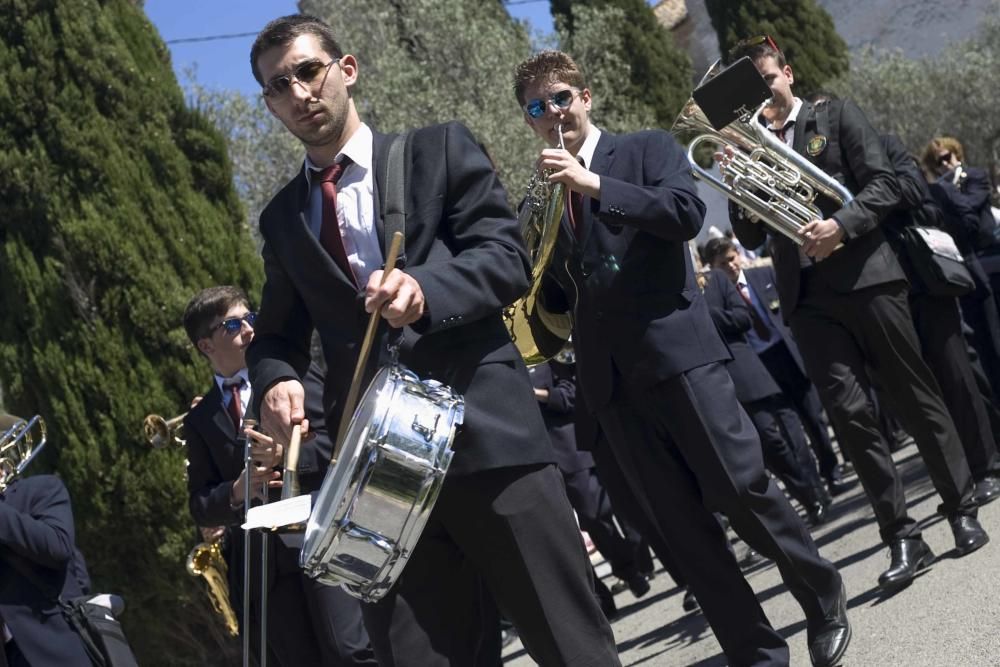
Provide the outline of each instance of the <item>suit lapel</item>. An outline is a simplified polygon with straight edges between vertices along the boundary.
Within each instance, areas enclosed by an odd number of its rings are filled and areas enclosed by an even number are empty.
[[[386,254],[386,246],[384,222],[385,199],[387,172],[387,161],[388,151],[391,145],[393,136],[379,133],[373,130],[374,143],[373,150],[372,167],[374,171],[374,179],[373,208],[378,241],[384,258]]]

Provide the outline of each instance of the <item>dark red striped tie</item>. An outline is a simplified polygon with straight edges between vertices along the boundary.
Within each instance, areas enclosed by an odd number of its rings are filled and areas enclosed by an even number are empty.
[[[319,173],[322,198],[322,221],[319,238],[321,245],[356,285],[356,278],[349,263],[344,241],[341,235],[337,214],[336,203],[337,190],[336,185],[351,160],[345,158]]]

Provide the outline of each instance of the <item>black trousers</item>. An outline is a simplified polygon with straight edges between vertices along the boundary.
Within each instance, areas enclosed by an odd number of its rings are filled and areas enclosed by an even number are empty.
[[[1000,469],[1000,458],[987,411],[987,406],[976,380],[961,327],[961,317],[956,299],[923,294],[910,297],[911,311],[924,358],[941,387],[943,398],[957,429],[974,479],[978,480]]]
[[[689,371],[633,395],[623,392],[597,415],[622,468],[656,524],[699,603],[731,665],[771,665],[788,663],[788,648],[783,638],[773,629],[742,574],[714,511],[726,513],[736,533],[749,545],[776,563],[788,588],[803,608],[810,630],[820,624],[840,593],[841,579],[833,565],[821,557],[802,521],[764,469],[759,439],[749,418],[737,401],[732,381],[723,364],[713,363]]]
[[[828,481],[834,481],[838,459],[829,436],[826,423],[822,416],[822,405],[818,395],[810,380],[802,371],[784,342],[780,341],[760,353],[759,357],[782,391],[795,409],[806,432],[822,477]]]
[[[947,516],[962,514],[975,515],[972,478],[959,437],[945,407],[937,383],[922,357],[907,302],[907,283],[900,281],[840,294],[803,271],[799,305],[789,319],[808,373],[819,391],[858,476],[870,500],[884,541],[920,535],[916,523],[907,513],[902,484],[866,392],[874,385],[882,390],[878,397],[914,438],[942,501],[939,510]]]
[[[391,591],[377,603],[362,605],[365,620],[380,667],[461,667],[482,664],[481,653],[491,650],[493,639],[484,637],[483,629],[491,623],[482,616],[492,603],[483,594],[487,590],[504,616],[514,624],[529,655],[541,665],[620,666],[611,629],[603,615],[594,592],[592,570],[558,472],[554,465],[494,469],[446,479],[435,507],[401,577]]]
[[[808,508],[821,501],[821,482],[813,455],[807,445],[802,424],[784,395],[778,394],[754,401],[747,402],[743,404],[760,437],[764,461],[767,469],[781,480],[789,494],[804,507]]]
[[[639,573],[639,550],[642,546],[642,537],[625,522],[621,522],[621,532],[616,525],[612,505],[607,492],[601,483],[594,469],[590,468],[570,473],[562,473],[569,502],[576,513],[580,528],[588,533],[597,549],[611,565],[613,575],[627,581]]]
[[[977,281],[979,284],[973,292],[960,298],[962,316],[973,332],[972,342],[978,354],[994,393],[1000,395],[1000,315],[992,290],[982,281]],[[972,271],[971,260],[978,264],[978,259],[966,257]]]
[[[363,622],[360,601],[339,588],[321,584],[300,572],[276,574],[268,594],[268,637],[269,663],[289,667],[309,666],[336,667],[360,666],[378,667]],[[251,651],[256,655],[259,647],[260,625],[260,610],[258,602],[251,610]],[[233,604],[238,614],[241,604]]]
[[[687,583],[678,566],[674,557],[655,524],[637,497],[636,492],[624,475],[604,432],[598,427],[598,433],[591,452],[599,478],[609,495],[615,514],[621,522],[643,537],[638,549],[637,565],[642,572],[653,571],[653,564],[649,554],[650,548],[678,587],[686,587]]]

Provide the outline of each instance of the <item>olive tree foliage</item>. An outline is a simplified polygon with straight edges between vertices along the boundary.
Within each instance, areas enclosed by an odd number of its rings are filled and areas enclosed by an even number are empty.
[[[513,202],[521,197],[539,149],[511,90],[514,67],[532,52],[527,28],[510,17],[498,0],[300,0],[300,11],[323,18],[334,29],[343,50],[358,57],[361,75],[353,93],[361,118],[379,131],[390,132],[453,120],[464,122],[487,149]]]
[[[210,120],[226,138],[233,167],[233,179],[236,190],[246,210],[247,224],[259,247],[262,242],[259,233],[258,222],[260,214],[269,201],[296,172],[303,160],[303,147],[269,111],[260,95],[247,96],[235,91],[209,89],[194,83],[192,72],[189,78],[189,104]]]
[[[570,20],[564,15],[556,15],[556,27],[561,49],[572,55],[584,74],[593,96],[591,119],[600,127],[613,132],[630,132],[657,125],[657,111],[643,98],[627,94],[631,87],[623,88],[620,82],[630,80],[631,70],[628,57],[629,50],[626,41],[626,13],[622,8],[612,5],[572,5]],[[572,33],[568,28],[571,23],[573,27]]]
[[[962,142],[969,164],[985,167],[1000,167],[1000,62],[1000,1],[983,17],[978,32],[972,38],[952,44],[938,56],[910,59],[898,52],[867,50],[860,54],[848,75],[831,85],[833,91],[856,100],[879,131],[896,133],[913,153],[919,154],[930,139],[940,135],[954,136]]]

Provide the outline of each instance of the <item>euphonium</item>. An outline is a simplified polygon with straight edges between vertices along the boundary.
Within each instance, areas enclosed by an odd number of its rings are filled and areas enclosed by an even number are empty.
[[[30,421],[18,420],[0,436],[0,492],[4,491],[8,485],[16,479],[33,459],[43,448],[47,442],[45,425],[40,416],[36,415]],[[38,435],[33,435],[32,430],[37,427]]]
[[[845,187],[774,136],[757,120],[760,114],[769,103],[770,99],[720,130],[714,128],[692,97],[684,106],[671,128],[674,134],[700,133],[688,144],[688,158],[695,176],[758,218],[769,227],[801,246],[804,241],[798,230],[810,222],[824,217],[814,202],[818,194],[827,197],[840,207],[854,199]],[[694,157],[702,144],[715,144],[717,151],[730,144],[735,150],[734,158],[725,165],[725,179],[720,179],[696,163]],[[708,71],[699,85],[714,77],[721,70],[719,60]]]
[[[518,219],[531,264],[531,280],[527,292],[504,312],[511,338],[527,364],[531,365],[546,361],[558,353],[570,338],[571,326],[569,315],[548,312],[539,300],[542,278],[552,259],[565,204],[565,187],[561,182],[550,183],[546,174],[537,170],[530,179],[524,201]],[[564,148],[561,124],[557,129],[560,148]]]
[[[208,585],[208,593],[212,606],[223,618],[227,630],[231,636],[238,636],[239,628],[236,615],[229,601],[229,590],[227,576],[228,569],[221,552],[221,538],[210,542],[201,542],[192,549],[187,558],[186,569],[190,575],[204,577]]]
[[[156,449],[163,448],[172,442],[183,447],[186,441],[180,436],[183,425],[183,419],[187,414],[186,412],[168,420],[156,414],[147,415],[143,421],[143,429],[144,435],[150,445]]]

